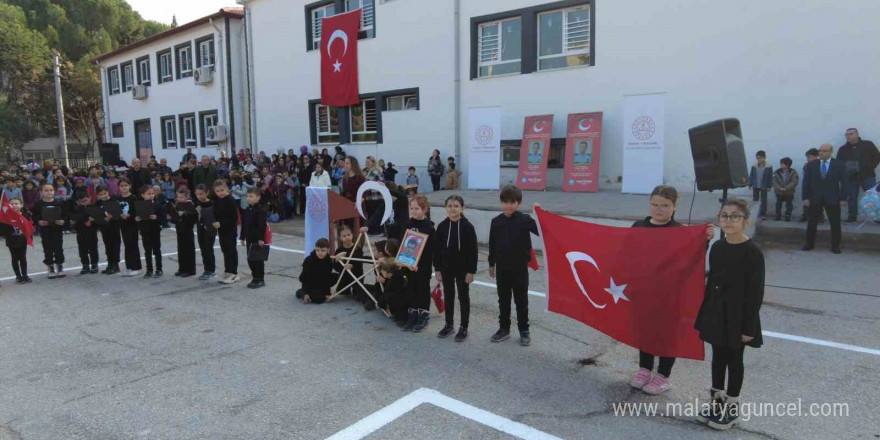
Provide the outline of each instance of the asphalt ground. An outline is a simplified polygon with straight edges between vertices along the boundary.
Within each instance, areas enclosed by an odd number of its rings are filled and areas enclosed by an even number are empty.
[[[835,416],[755,415],[730,432],[714,433],[687,414],[672,414],[666,405],[706,400],[710,363],[679,359],[672,372],[670,392],[652,398],[628,386],[637,368],[637,352],[569,318],[546,312],[544,273],[531,273],[530,315],[532,326],[532,346],[520,347],[515,336],[502,344],[488,342],[497,327],[497,297],[482,254],[478,284],[473,286],[470,337],[462,343],[436,338],[444,320],[433,310],[430,325],[424,333],[402,332],[378,311],[368,312],[348,297],[325,305],[302,305],[293,298],[302,259],[303,238],[276,234],[264,289],[249,290],[247,263],[241,258],[242,283],[230,285],[174,277],[176,256],[164,257],[166,275],[161,280],[78,274],[78,268],[59,281],[35,274],[33,284],[15,286],[7,252],[0,252],[0,439],[328,439],[503,439],[706,438],[741,439],[871,439],[880,437],[880,367],[880,295],[877,254],[849,252],[837,256],[820,249],[809,253],[766,246],[767,288],[762,312],[765,346],[747,350],[743,403],[798,404],[808,413],[812,404],[845,404],[848,414]],[[659,403],[658,415],[615,414],[616,403]],[[44,271],[39,238],[28,254],[31,274]],[[68,268],[79,266],[74,234],[64,236]],[[174,232],[162,231],[164,254],[176,252]]]

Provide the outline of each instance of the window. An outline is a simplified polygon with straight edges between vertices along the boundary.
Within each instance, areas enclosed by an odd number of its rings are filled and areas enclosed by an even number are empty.
[[[203,112],[199,112],[201,130],[200,128],[200,138],[202,147],[217,146],[217,143],[207,143],[207,132],[209,127],[215,127],[218,123],[218,114],[216,110],[211,111]]]
[[[150,85],[151,81],[150,64],[148,55],[137,60],[137,69],[138,85]]]
[[[162,149],[177,148],[176,120],[174,116],[161,117],[162,137]]]
[[[360,103],[350,107],[351,135],[351,143],[366,142],[378,142],[378,130],[376,106],[376,99],[362,99]]]
[[[114,123],[116,124],[112,124],[112,137],[115,138],[120,138],[124,137],[124,128],[123,123]]]
[[[515,18],[482,24],[479,27],[478,47],[479,77],[484,77],[520,73],[522,65],[522,39],[521,18]]]
[[[125,92],[130,91],[132,88],[134,83],[133,66],[131,62],[128,62],[122,65],[122,91]]]
[[[339,116],[338,108],[325,106],[320,104],[315,107],[316,137],[319,144],[335,144],[340,142],[339,121],[338,114]]]
[[[53,158],[54,153],[49,151],[29,151],[27,152],[23,152],[25,164],[26,162],[33,161],[36,163],[41,164],[45,161]]]
[[[180,127],[180,137],[183,147],[197,147],[197,138],[196,119],[194,114],[179,115]]]
[[[159,66],[159,72],[158,70],[159,80],[159,84],[173,81],[173,72],[172,55],[170,49],[162,52],[157,52],[157,58]]]
[[[385,110],[388,111],[417,110],[418,110],[418,97],[415,95],[399,95],[395,96],[390,96],[386,98],[386,105]]]
[[[374,21],[375,17],[374,12],[374,0],[345,0],[345,11],[353,11],[357,9],[362,9],[360,32],[359,33],[359,38],[374,38]]]
[[[119,75],[119,71],[118,67],[107,68],[108,84],[108,94],[111,95],[120,93]]]
[[[539,14],[538,19],[538,37],[539,41],[538,50],[538,70],[546,70],[586,65],[590,65],[590,10],[587,5]]]
[[[325,6],[312,9],[311,12],[311,24],[312,50],[320,48],[322,24],[323,18],[333,16],[335,13],[335,8],[333,4],[330,4]]]
[[[193,65],[192,62],[192,53],[191,44],[188,42],[176,47],[177,61],[177,79],[179,79],[192,76]]]
[[[200,40],[197,44],[196,62],[197,67],[214,67],[215,52],[213,36]]]

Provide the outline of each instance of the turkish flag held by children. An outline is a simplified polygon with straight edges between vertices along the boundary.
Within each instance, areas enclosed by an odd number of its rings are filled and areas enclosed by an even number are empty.
[[[24,217],[22,213],[13,208],[7,199],[5,193],[0,196],[0,223],[3,223],[19,229],[25,237],[27,244],[33,247],[33,236],[35,229],[31,221]]]
[[[358,34],[361,22],[362,10],[358,9],[350,12],[324,18],[321,25],[321,104],[328,106],[337,107],[353,105],[359,103],[358,68]]]
[[[704,359],[704,345],[693,326],[704,294],[706,246],[706,226],[649,229],[609,227],[570,219],[536,208],[536,212],[544,245],[548,283],[548,309],[580,321],[626,344],[657,356]]]

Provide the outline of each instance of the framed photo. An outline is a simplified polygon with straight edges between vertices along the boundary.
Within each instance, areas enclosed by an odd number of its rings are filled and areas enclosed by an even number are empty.
[[[429,237],[425,234],[410,230],[407,230],[403,238],[396,259],[400,262],[412,266],[418,266],[421,255],[425,248]]]

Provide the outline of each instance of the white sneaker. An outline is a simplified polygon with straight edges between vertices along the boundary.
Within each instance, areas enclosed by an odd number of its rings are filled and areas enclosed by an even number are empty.
[[[236,274],[225,274],[224,277],[218,282],[225,284],[231,284],[236,282],[240,280],[239,276]]]
[[[135,270],[131,271],[131,276],[134,277],[134,276],[138,276],[143,272],[140,270]]]
[[[130,277],[134,276],[133,272],[129,269],[127,268],[122,272],[121,276],[124,277]]]

